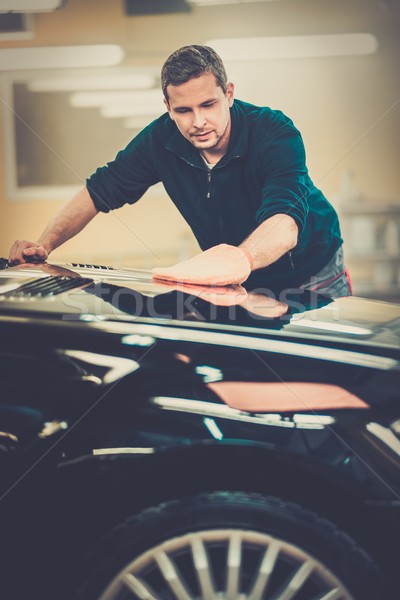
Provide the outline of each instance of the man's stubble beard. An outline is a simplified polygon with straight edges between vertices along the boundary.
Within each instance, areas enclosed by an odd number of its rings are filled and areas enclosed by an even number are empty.
[[[196,143],[196,139],[191,137],[192,141],[192,143],[195,147],[201,151],[202,150],[206,150],[204,151],[215,149],[224,137],[228,129],[230,122],[229,118],[228,118],[224,129],[222,134],[218,136],[214,129],[214,132],[216,136],[216,141],[210,146],[205,147],[199,144],[198,146]]]

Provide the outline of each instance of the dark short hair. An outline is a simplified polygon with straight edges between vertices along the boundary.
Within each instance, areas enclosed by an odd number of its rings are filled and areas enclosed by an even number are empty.
[[[177,86],[206,73],[213,73],[216,79],[217,85],[221,87],[224,93],[227,91],[227,76],[224,65],[221,58],[211,47],[198,45],[189,45],[181,48],[172,53],[167,59],[164,64],[161,71],[161,85],[164,96],[168,101],[167,86],[171,85]]]

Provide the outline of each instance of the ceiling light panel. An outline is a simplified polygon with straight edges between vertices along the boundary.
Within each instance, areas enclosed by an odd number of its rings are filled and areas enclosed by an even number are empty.
[[[157,81],[156,76],[145,73],[125,73],[123,74],[113,74],[91,75],[68,77],[38,78],[30,80],[28,84],[28,90],[38,92],[69,91],[78,91],[107,90],[132,90],[149,89],[155,86]]]
[[[157,116],[159,116],[165,112],[165,108],[158,109],[157,107],[141,105],[134,105],[130,104],[128,105],[113,105],[105,106],[100,108],[100,113],[102,117],[109,118],[136,117],[141,117],[146,118],[149,122]]]
[[[157,89],[158,90],[129,91],[120,91],[78,92],[72,95],[70,99],[70,104],[75,107],[91,107],[113,105],[131,104],[143,106],[155,106],[163,109],[163,97],[161,91]]]
[[[30,13],[35,12],[45,12],[52,11],[61,7],[65,0],[0,0],[0,12],[26,12]]]
[[[199,6],[208,6],[228,4],[242,4],[246,3],[265,2],[278,1],[276,0],[186,0],[191,4]]]
[[[66,46],[23,48],[14,48],[0,49],[0,71],[28,70],[33,69],[48,69],[90,67],[105,66],[113,66],[119,64],[125,55],[120,45],[104,45]]]
[[[223,60],[259,60],[343,56],[364,55],[373,54],[378,48],[377,39],[372,34],[364,33],[357,33],[353,34],[341,34],[298,36],[266,37],[219,39],[210,40],[205,43],[215,49],[221,56]]]

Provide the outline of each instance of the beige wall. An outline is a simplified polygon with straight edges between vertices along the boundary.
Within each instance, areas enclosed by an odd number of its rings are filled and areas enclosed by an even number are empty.
[[[227,63],[228,75],[236,83],[237,97],[281,109],[291,117],[302,132],[306,144],[310,174],[330,199],[336,201],[342,185],[343,175],[350,168],[354,173],[354,183],[363,197],[373,202],[400,202],[400,85],[399,68],[400,44],[400,3],[375,0],[283,0],[277,2],[262,2],[194,9],[191,14],[126,17],[123,13],[123,2],[106,0],[69,0],[63,9],[50,14],[36,15],[34,19],[35,37],[28,41],[0,43],[0,47],[110,43],[120,43],[126,51],[125,66],[158,67],[169,53],[181,45],[222,37],[361,32],[373,33],[379,40],[378,52],[371,56],[300,60],[256,61],[252,63]],[[54,253],[54,258],[87,261],[121,262],[149,266],[158,262],[169,262],[172,257],[194,252],[197,248],[185,223],[163,193],[158,190],[143,199],[134,207],[126,207],[111,215],[101,215],[76,238]],[[36,239],[46,222],[62,205],[62,200],[14,200],[7,197],[5,189],[4,155],[11,150],[4,146],[3,124],[0,124],[0,173],[0,256],[6,256],[11,242],[16,238]]]

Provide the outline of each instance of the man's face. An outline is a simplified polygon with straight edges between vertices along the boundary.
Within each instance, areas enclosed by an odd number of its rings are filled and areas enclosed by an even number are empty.
[[[227,151],[230,132],[230,113],[229,109],[233,103],[233,95],[234,87],[232,83],[228,83],[226,94],[217,83],[214,74],[206,73],[183,84],[176,86],[171,85],[167,86],[168,100],[164,100],[170,116],[174,121],[180,132],[188,141],[201,151],[210,154],[221,156]]]

